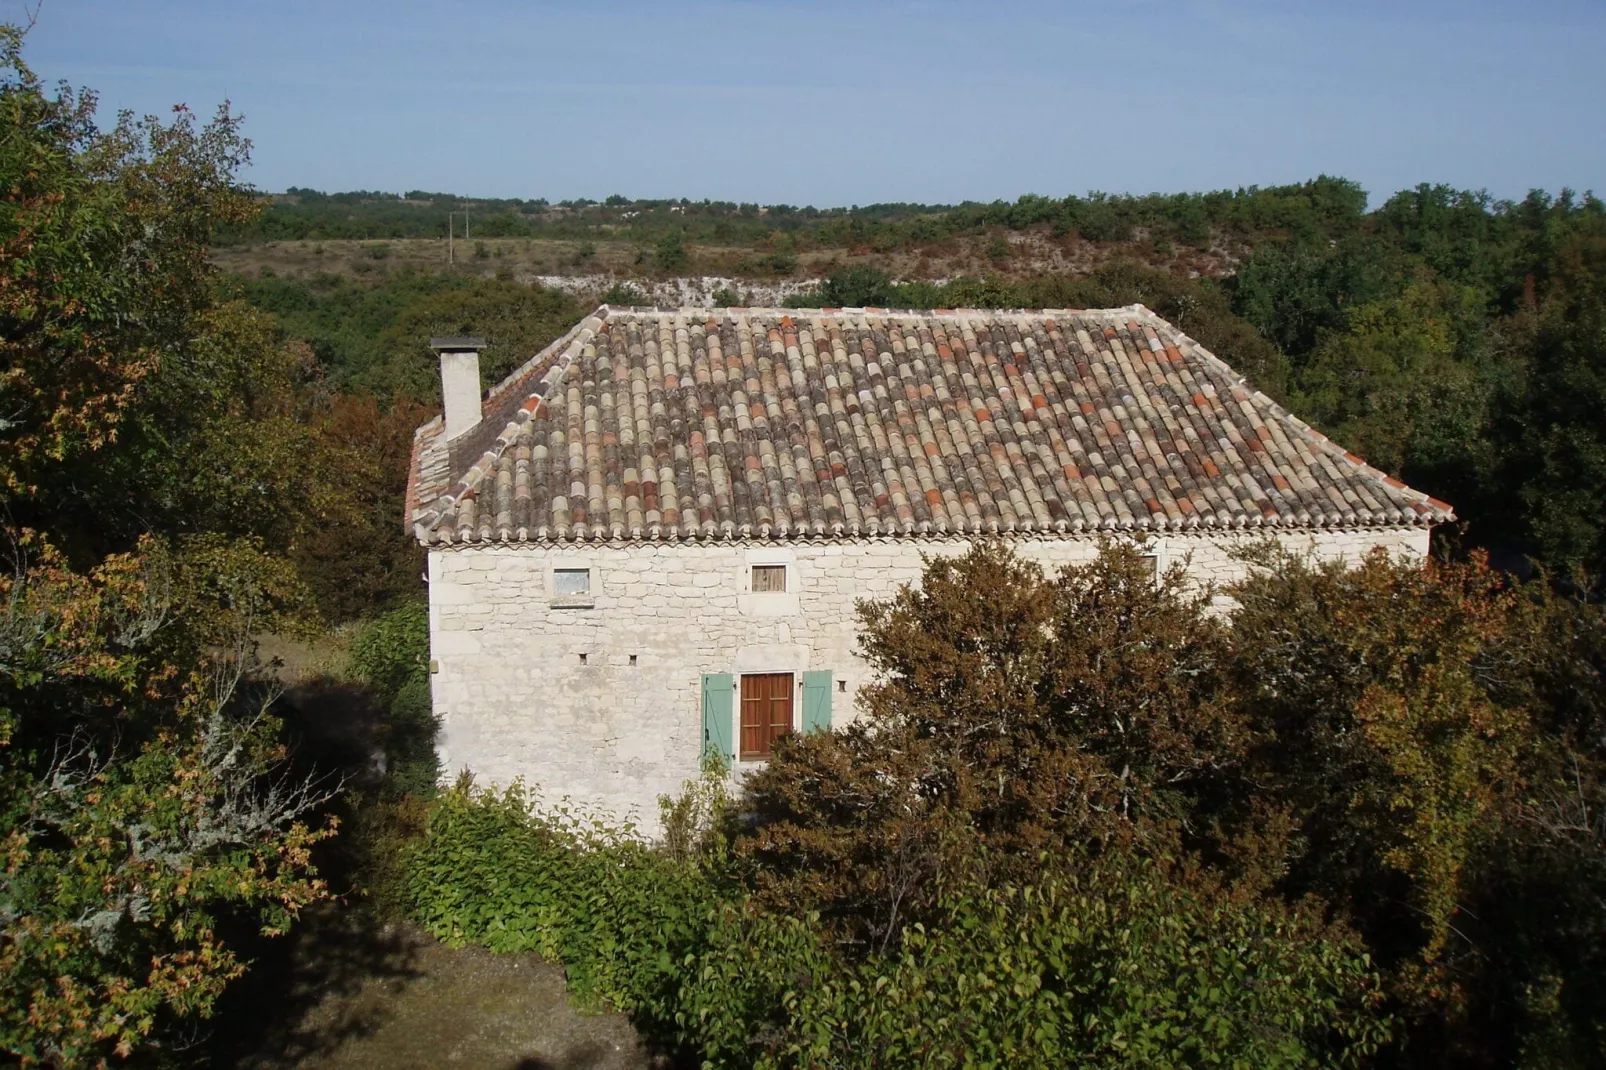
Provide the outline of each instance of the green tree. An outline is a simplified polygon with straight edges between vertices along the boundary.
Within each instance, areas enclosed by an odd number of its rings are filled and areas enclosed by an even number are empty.
[[[280,932],[302,906],[327,894],[311,867],[309,847],[331,831],[316,816],[328,790],[289,774],[268,699],[251,674],[251,636],[304,621],[304,593],[282,551],[305,506],[256,496],[299,478],[303,440],[284,420],[282,353],[260,316],[215,304],[206,243],[214,225],[245,217],[249,204],[232,177],[247,148],[227,110],[201,128],[181,109],[170,124],[122,116],[110,132],[93,126],[94,97],[62,90],[50,97],[22,61],[20,35],[7,28],[0,32],[0,239],[9,269],[0,282],[0,344],[6,352],[0,423],[0,793],[0,1047],[26,1062],[79,1066],[129,1054],[177,1021],[205,1016],[225,984],[244,968],[222,934],[227,921]],[[141,536],[108,484],[113,473],[171,500],[150,502],[154,533]]]
[[[1536,316],[1518,318],[1511,331],[1522,366],[1521,384],[1504,408],[1497,432],[1504,445],[1499,474],[1504,502],[1518,522],[1505,528],[1545,563],[1558,570],[1606,576],[1606,388],[1606,237],[1582,239],[1567,247],[1557,264],[1553,290]]]
[[[1496,383],[1488,364],[1481,300],[1463,289],[1418,280],[1396,296],[1350,309],[1343,331],[1321,331],[1312,351],[1301,360],[1293,376],[1291,406],[1312,422],[1381,469],[1397,475],[1437,470],[1455,463],[1456,455],[1476,443]],[[1434,489],[1443,489],[1440,474]]]
[[[392,325],[379,333],[378,349],[384,355],[358,384],[384,397],[394,390],[431,405],[439,404],[439,368],[428,343],[432,335],[474,334],[485,338],[488,346],[481,353],[482,380],[487,389],[541,350],[580,320],[585,310],[577,299],[559,292],[502,279],[482,279],[465,288],[446,289],[417,297],[403,308]]]
[[[689,253],[685,245],[684,236],[679,229],[667,231],[657,244],[655,252],[656,264],[661,271],[672,274],[683,270],[689,262]]]

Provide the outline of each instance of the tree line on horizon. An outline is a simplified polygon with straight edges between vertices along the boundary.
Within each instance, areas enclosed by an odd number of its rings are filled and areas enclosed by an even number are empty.
[[[844,248],[887,253],[994,231],[1044,230],[1056,237],[1075,235],[1092,242],[1129,242],[1141,234],[1147,241],[1204,249],[1223,243],[1233,247],[1279,237],[1335,240],[1372,229],[1388,229],[1425,199],[1466,218],[1477,215],[1518,228],[1560,203],[1598,212],[1601,206],[1592,193],[1530,191],[1522,200],[1502,200],[1483,192],[1425,183],[1396,193],[1370,212],[1367,192],[1355,181],[1324,175],[1301,183],[1194,193],[1113,194],[1098,192],[1059,198],[1027,193],[1014,201],[968,202],[956,205],[888,203],[842,208],[663,199],[633,200],[615,194],[599,202],[474,198],[415,190],[402,195],[365,191],[326,193],[293,186],[286,194],[265,198],[262,211],[249,220],[220,226],[214,240],[228,246],[278,240],[365,240],[446,237],[446,212],[470,209],[472,235],[483,238],[616,239],[651,246],[672,231],[691,243],[760,246],[783,242],[793,250]]]

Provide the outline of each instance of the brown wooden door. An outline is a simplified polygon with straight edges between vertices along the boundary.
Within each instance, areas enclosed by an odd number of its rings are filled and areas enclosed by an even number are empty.
[[[793,729],[793,675],[789,673],[750,674],[741,676],[741,733],[740,756],[743,760],[767,758],[771,753],[774,739]]]

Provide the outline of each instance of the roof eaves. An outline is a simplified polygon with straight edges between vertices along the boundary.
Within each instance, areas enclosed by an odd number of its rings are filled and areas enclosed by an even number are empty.
[[[443,419],[437,416],[416,429],[411,443],[407,483],[404,495],[403,531],[412,531],[415,515],[418,511],[418,498],[421,481],[420,461],[426,447],[426,438],[432,441]]]
[[[1375,483],[1385,485],[1397,495],[1422,507],[1430,523],[1444,523],[1455,519],[1453,507],[1409,486],[1378,469],[1312,427],[1262,391],[1258,390],[1250,381],[1196,340],[1140,303],[1110,312],[1129,313],[1140,316],[1145,324],[1160,332],[1169,332],[1179,343],[1184,343],[1231,382],[1250,392],[1251,400],[1265,408],[1300,434],[1308,443],[1331,458],[1355,469],[1364,477]]]

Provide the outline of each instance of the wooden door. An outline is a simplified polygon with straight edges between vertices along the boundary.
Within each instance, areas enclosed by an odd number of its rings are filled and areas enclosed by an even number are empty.
[[[774,739],[793,729],[793,675],[789,673],[745,674],[741,678],[741,740],[740,755],[743,760],[767,758],[771,753]]]

